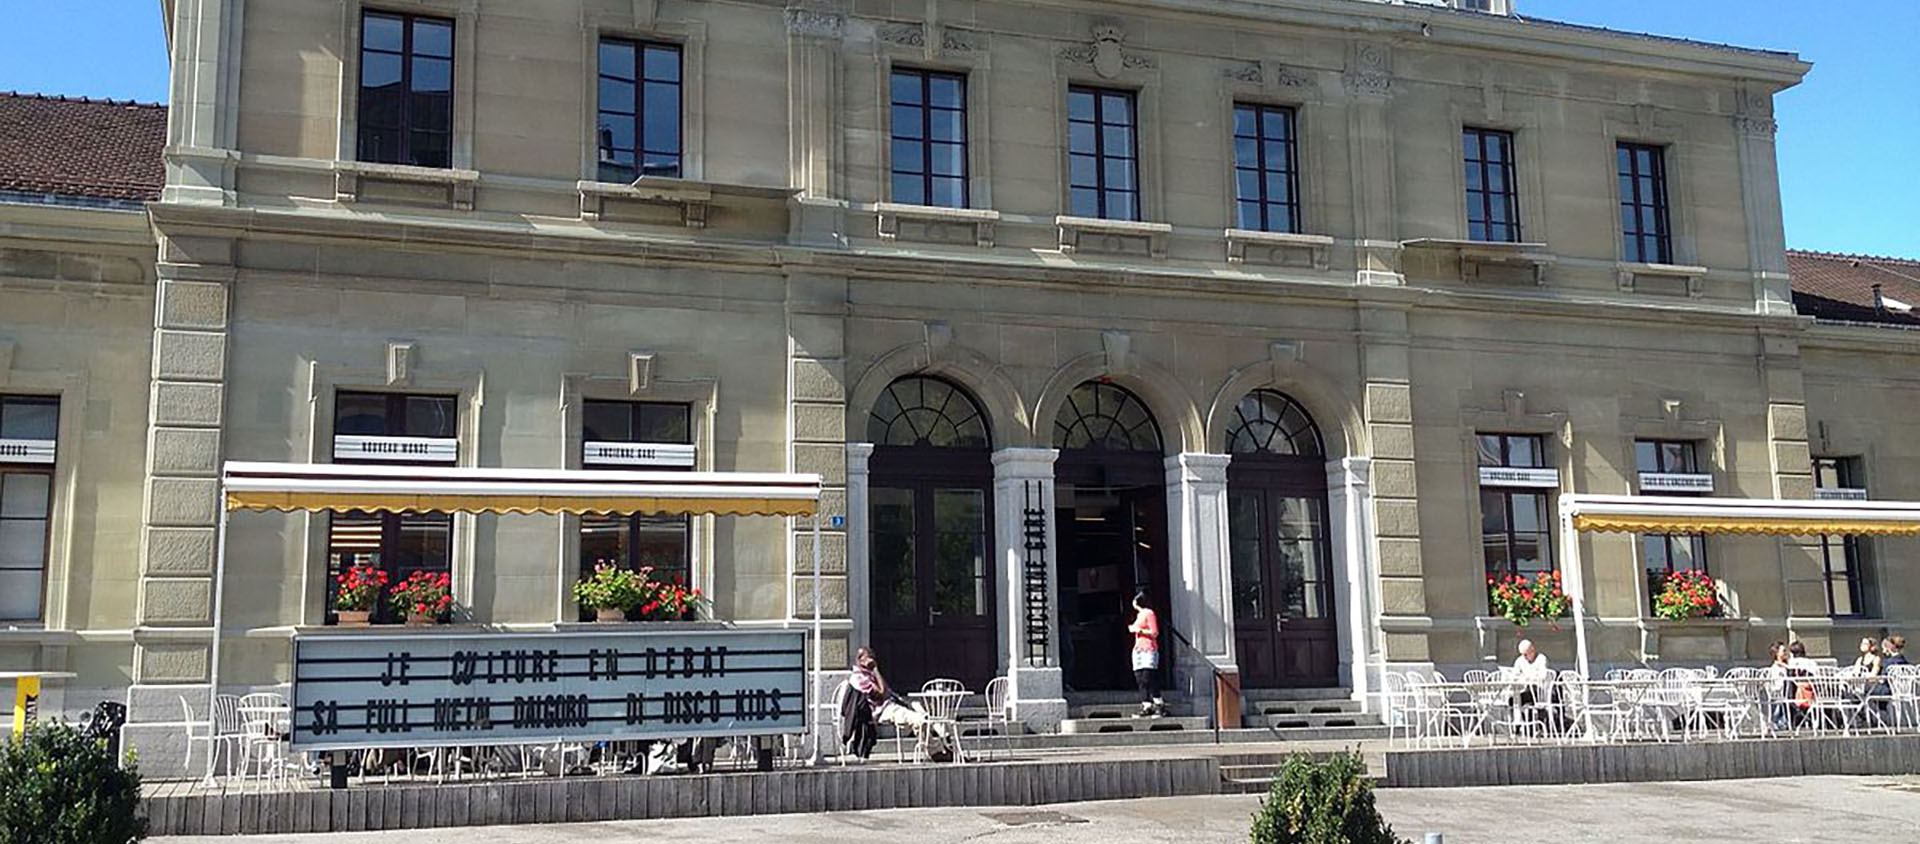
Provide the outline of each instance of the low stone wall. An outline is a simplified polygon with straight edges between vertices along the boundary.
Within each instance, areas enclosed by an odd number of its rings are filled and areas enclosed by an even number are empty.
[[[1390,750],[1386,756],[1386,786],[1404,788],[1642,782],[1789,777],[1817,775],[1895,775],[1920,773],[1920,736],[1865,736],[1846,738],[1792,738],[1677,744],[1590,745],[1413,750]]]
[[[1212,758],[1189,758],[830,768],[787,771],[656,777],[596,777],[424,785],[362,785],[343,790],[312,790],[258,794],[188,793],[153,796],[144,801],[154,835],[271,834],[748,815],[945,806],[1021,806],[1084,801],[1213,794],[1221,788],[1220,762]]]

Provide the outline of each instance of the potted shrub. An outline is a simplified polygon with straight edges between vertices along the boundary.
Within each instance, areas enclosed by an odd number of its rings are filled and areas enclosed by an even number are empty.
[[[1656,617],[1669,620],[1683,620],[1707,617],[1715,614],[1719,609],[1716,584],[1705,572],[1683,571],[1670,572],[1661,577],[1653,602],[1653,610]]]
[[[1488,577],[1491,610],[1496,614],[1507,619],[1522,629],[1538,618],[1556,621],[1567,616],[1571,609],[1571,598],[1563,591],[1561,573],[1554,571],[1537,574],[1533,579],[1512,575],[1505,578]]]
[[[1254,817],[1248,840],[1253,844],[1403,844],[1376,809],[1371,778],[1364,762],[1358,755],[1342,753],[1323,759],[1297,753],[1287,759]]]
[[[126,760],[116,759],[103,743],[61,723],[31,724],[18,739],[0,738],[0,819],[0,841],[57,844],[128,844],[143,839],[147,831],[147,822],[140,811],[141,779],[131,752]]]
[[[450,574],[417,571],[392,588],[392,601],[396,611],[405,614],[407,625],[422,626],[436,624],[450,614],[454,602],[450,594]]]
[[[365,627],[369,625],[370,615],[380,597],[385,591],[388,581],[387,573],[374,567],[356,565],[336,577],[337,589],[335,600],[337,622],[340,627]]]
[[[596,566],[593,574],[575,583],[572,591],[582,609],[594,611],[597,622],[625,622],[627,610],[640,605],[649,597],[649,585],[644,574],[601,561]]]

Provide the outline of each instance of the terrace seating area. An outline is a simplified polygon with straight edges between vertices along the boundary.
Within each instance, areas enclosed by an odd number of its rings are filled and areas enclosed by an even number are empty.
[[[1784,736],[1842,736],[1920,733],[1920,666],[1892,666],[1881,676],[1829,665],[1793,672],[1743,667],[1723,671],[1708,668],[1614,669],[1600,679],[1562,670],[1544,687],[1522,679],[1510,669],[1467,671],[1453,681],[1434,671],[1390,671],[1385,673],[1382,699],[1390,746],[1430,748],[1501,744],[1688,742]]]

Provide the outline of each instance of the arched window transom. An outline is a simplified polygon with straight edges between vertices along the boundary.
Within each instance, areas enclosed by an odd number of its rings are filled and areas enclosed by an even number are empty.
[[[1321,433],[1312,418],[1300,404],[1287,395],[1272,390],[1256,390],[1242,399],[1235,409],[1235,416],[1227,435],[1227,449],[1231,454],[1268,454],[1288,456],[1321,457],[1325,454]]]
[[[1161,436],[1156,422],[1144,403],[1132,393],[1116,385],[1087,381],[1069,393],[1054,422],[1054,445],[1063,449],[1091,449],[1158,453],[1163,451]]]
[[[943,380],[925,376],[910,376],[894,381],[879,397],[869,417],[868,438],[875,445],[979,449],[990,448],[990,434],[985,418],[976,402],[963,390]]]

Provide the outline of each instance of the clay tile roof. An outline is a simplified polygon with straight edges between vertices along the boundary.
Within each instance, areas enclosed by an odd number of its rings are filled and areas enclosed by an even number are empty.
[[[1787,255],[1795,304],[1801,314],[1825,320],[1920,326],[1920,260],[1790,250]],[[1880,297],[1876,303],[1876,285]]]
[[[141,202],[157,199],[164,184],[162,153],[166,136],[167,106],[121,101],[0,92],[0,194],[23,194],[42,197]]]

